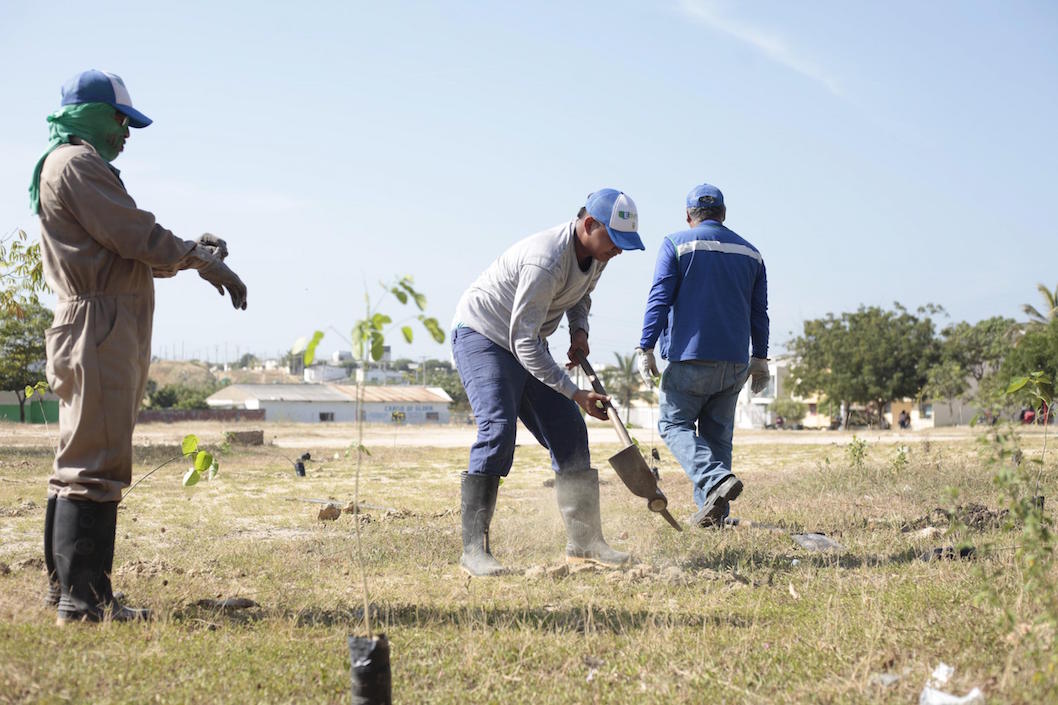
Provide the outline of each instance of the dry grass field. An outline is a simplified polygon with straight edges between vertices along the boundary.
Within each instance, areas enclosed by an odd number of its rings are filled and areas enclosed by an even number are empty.
[[[736,435],[735,465],[747,488],[732,508],[742,525],[720,531],[674,531],[622,487],[605,461],[618,448],[604,426],[592,429],[594,464],[601,469],[605,531],[615,546],[632,552],[637,562],[623,571],[566,571],[563,561],[564,533],[555,503],[546,454],[523,432],[512,475],[502,484],[493,530],[494,551],[511,573],[495,579],[470,579],[459,570],[459,485],[470,429],[369,428],[360,492],[366,511],[362,532],[373,625],[390,637],[395,703],[915,703],[931,671],[942,661],[956,668],[947,690],[961,695],[977,685],[993,703],[1058,703],[1052,651],[1056,568],[1048,562],[1051,593],[1026,590],[1018,549],[1023,532],[990,520],[1006,504],[975,432],[864,434],[866,455],[859,466],[850,458],[851,433],[764,432]],[[220,456],[221,476],[188,489],[181,487],[182,463],[167,466],[138,487],[120,506],[114,582],[133,605],[150,606],[158,617],[151,623],[56,627],[40,600],[45,586],[40,537],[51,456],[49,431],[0,425],[0,703],[345,703],[350,698],[346,635],[362,631],[362,598],[352,513],[321,522],[319,499],[346,505],[354,495],[354,461],[341,450],[356,434],[350,426],[264,425],[268,447],[223,448],[220,425],[143,425],[136,436],[137,477],[173,455],[183,434],[194,430]],[[690,484],[660,441],[662,486],[678,519],[691,514]],[[974,560],[919,560],[925,551],[962,542],[978,547]],[[790,539],[793,532],[823,532],[843,550],[811,553]],[[1050,514],[1058,467],[1050,450],[1043,488]],[[1039,458],[1043,437],[1033,430],[1020,438],[1026,459]],[[297,478],[286,459],[307,450],[313,453],[306,478]],[[248,597],[256,606],[226,611],[209,600]],[[953,528],[941,511],[975,504]]]

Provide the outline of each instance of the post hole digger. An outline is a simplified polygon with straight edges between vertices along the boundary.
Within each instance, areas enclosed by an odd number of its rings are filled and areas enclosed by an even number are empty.
[[[607,460],[622,481],[634,495],[647,499],[647,506],[651,512],[659,513],[676,531],[683,531],[682,527],[667,509],[668,500],[657,484],[657,479],[628,433],[615,408],[608,403],[608,415],[624,448]],[[605,389],[594,370],[586,358],[578,354],[578,362],[597,393],[606,395]]]

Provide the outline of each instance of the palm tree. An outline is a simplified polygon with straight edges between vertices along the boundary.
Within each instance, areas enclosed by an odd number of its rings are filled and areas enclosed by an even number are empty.
[[[624,421],[627,426],[632,401],[641,395],[640,386],[640,379],[634,354],[623,356],[615,351],[616,366],[603,371],[607,392],[614,397],[617,402],[625,408],[625,416]]]
[[[1029,327],[1034,327],[1047,325],[1058,316],[1058,285],[1052,293],[1044,284],[1039,283],[1037,287],[1045,302],[1045,313],[1042,313],[1030,304],[1024,304],[1022,307],[1023,312],[1029,316]]]

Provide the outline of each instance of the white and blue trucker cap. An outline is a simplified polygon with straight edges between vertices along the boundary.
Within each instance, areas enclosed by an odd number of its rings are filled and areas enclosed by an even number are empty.
[[[635,204],[632,199],[622,192],[608,188],[589,193],[585,207],[589,215],[604,225],[611,239],[617,247],[623,250],[646,250],[638,233],[638,216]]]
[[[127,89],[122,79],[117,75],[93,69],[89,69],[75,76],[65,83],[62,88],[61,106],[98,102],[109,105],[128,117],[130,127],[143,128],[151,124],[152,120],[134,108]]]

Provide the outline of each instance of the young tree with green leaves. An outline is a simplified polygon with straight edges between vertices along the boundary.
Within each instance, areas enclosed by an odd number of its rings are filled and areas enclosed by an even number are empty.
[[[939,357],[938,344],[934,337],[934,323],[929,316],[941,310],[932,306],[918,309],[921,319],[896,302],[893,310],[861,306],[857,311],[804,322],[804,334],[794,339],[790,345],[795,361],[791,371],[797,393],[804,396],[820,393],[832,401],[873,406],[880,419],[882,409],[890,400],[917,396],[928,380],[928,372]],[[842,424],[847,426],[848,412]]]
[[[942,352],[942,359],[928,370],[927,381],[923,389],[923,396],[935,400],[946,400],[950,413],[954,413],[954,401],[963,395],[969,389],[968,372],[957,360],[944,357]]]
[[[1006,354],[1013,348],[1014,334],[1018,329],[1016,320],[997,316],[974,323],[959,322],[946,327],[941,333],[942,339],[939,350],[939,361],[928,371],[928,379],[923,395],[935,399],[945,399],[952,411],[956,399],[965,398],[972,384],[980,401],[985,401],[981,394],[981,384],[987,375],[997,370]]]
[[[436,318],[425,315],[426,297],[415,289],[413,279],[405,275],[389,284],[381,283],[385,294],[374,302],[365,290],[365,316],[353,324],[351,345],[360,365],[356,388],[356,416],[357,420],[356,465],[354,488],[354,521],[357,557],[360,569],[363,593],[364,623],[368,638],[374,637],[370,620],[370,608],[366,572],[363,559],[359,511],[360,507],[359,496],[360,479],[363,457],[370,454],[363,442],[363,426],[364,384],[366,368],[369,361],[379,362],[384,354],[386,335],[392,327],[399,325],[403,337],[407,343],[413,342],[414,332],[411,326],[403,323],[412,318],[417,319],[436,343],[443,343],[446,337]],[[301,355],[305,366],[311,365],[315,358],[315,352],[324,335],[323,331],[315,331],[311,337],[301,339],[293,346],[292,353]],[[412,302],[419,313],[396,323],[390,316],[381,312],[382,306],[390,295],[402,305]]]
[[[1058,317],[1046,325],[1029,330],[1004,359],[999,374],[999,382],[1003,385],[1009,385],[1013,379],[1026,377],[1038,371],[1045,375],[1051,380],[1058,379]]]
[[[943,340],[941,351],[942,359],[955,361],[968,375],[978,383],[991,371],[997,369],[1005,356],[1013,346],[1014,340],[1012,333],[1017,330],[1017,323],[1014,319],[996,316],[972,324],[960,322],[947,327],[941,333]]]
[[[41,260],[39,243],[31,243],[23,230],[17,230],[0,239],[0,315],[22,318],[26,315],[28,306],[37,302],[37,294],[46,290]]]
[[[770,409],[774,414],[783,418],[785,424],[799,424],[804,418],[807,412],[807,408],[805,404],[799,401],[793,399],[788,394],[778,398],[770,404]]]
[[[9,308],[0,312],[0,390],[11,390],[15,392],[20,405],[20,421],[25,421],[26,386],[32,388],[45,377],[46,354],[45,341],[45,332],[52,324],[53,313],[34,299],[20,301],[18,311]]]
[[[233,366],[236,369],[251,369],[256,367],[260,364],[260,360],[253,353],[244,353]]]

